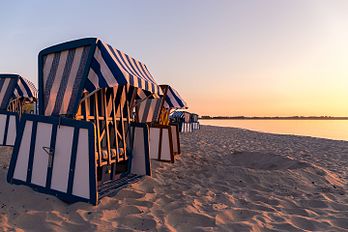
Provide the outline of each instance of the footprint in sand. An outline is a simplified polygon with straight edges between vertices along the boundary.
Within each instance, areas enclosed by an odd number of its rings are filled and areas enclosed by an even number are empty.
[[[308,218],[306,217],[294,216],[290,218],[290,221],[296,226],[304,230],[312,231],[316,231],[321,230],[319,231],[324,231],[330,228],[330,224],[326,222],[321,222],[309,217]]]
[[[121,199],[125,198],[130,199],[137,199],[141,198],[145,196],[145,193],[142,192],[138,190],[132,189],[123,189],[117,193],[117,198]]]
[[[166,219],[168,224],[169,224],[180,231],[189,231],[196,227],[210,227],[215,226],[215,219],[212,217],[206,215],[190,212],[189,212],[185,209],[180,208],[182,209],[175,210],[169,213]]]
[[[254,216],[259,214],[258,212],[250,210],[244,209],[229,209],[218,213],[215,218],[216,218],[217,225],[218,224],[224,224],[235,221],[247,221],[254,217]]]
[[[117,221],[119,222],[119,228],[130,229],[138,231],[155,231],[156,229],[156,221],[152,217],[140,215],[131,215],[124,218],[120,217]]]

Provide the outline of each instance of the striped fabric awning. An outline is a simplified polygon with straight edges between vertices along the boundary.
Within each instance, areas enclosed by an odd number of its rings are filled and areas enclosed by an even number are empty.
[[[185,114],[185,112],[183,111],[174,111],[174,112],[170,114],[170,118],[184,118]]]
[[[87,91],[91,92],[97,89],[108,87],[112,87],[116,85],[124,85],[129,84],[133,86],[155,94],[162,94],[161,88],[156,83],[156,82],[146,66],[128,55],[99,40],[98,39],[97,47],[91,62],[91,68],[89,72],[88,79],[86,86]]]
[[[188,112],[184,111],[174,111],[174,112],[170,114],[170,118],[174,119],[183,118],[185,122],[189,122],[190,120],[190,116],[192,115]]]
[[[36,100],[38,96],[38,92],[36,88],[33,83],[17,74],[0,74],[0,109],[5,110],[6,110],[11,101],[18,98],[24,98],[29,101],[36,101]]]
[[[40,92],[40,114],[49,115],[75,114],[83,92],[92,93],[99,89],[106,88],[111,88],[122,85],[128,85],[137,88],[154,95],[162,95],[163,93],[146,66],[142,63],[96,38],[89,38],[68,42],[45,49],[40,52],[39,59],[41,63],[39,72]]]
[[[160,85],[165,95],[164,107],[168,109],[180,109],[187,108],[187,104],[175,89],[168,85]]]
[[[160,85],[164,94],[164,95],[157,99],[154,99],[155,97],[144,94],[144,92],[137,93],[137,96],[143,100],[138,101],[137,106],[137,118],[139,122],[157,122],[160,120],[161,110],[164,108],[168,110],[174,109],[178,109],[187,108],[186,102],[182,98],[175,89],[168,85]]]

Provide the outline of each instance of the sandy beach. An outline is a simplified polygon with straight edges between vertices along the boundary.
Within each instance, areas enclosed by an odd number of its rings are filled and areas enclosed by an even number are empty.
[[[109,231],[117,229],[117,231],[240,231],[348,231],[348,142],[299,136],[268,134],[233,128],[222,128],[202,125],[201,130],[186,134],[181,134],[182,154],[177,156],[174,164],[152,161],[153,175],[123,189],[115,196],[103,198],[98,206],[81,203],[69,205],[52,196],[38,193],[27,187],[11,185],[5,181],[11,152],[11,148],[0,148],[0,223],[3,231]]]

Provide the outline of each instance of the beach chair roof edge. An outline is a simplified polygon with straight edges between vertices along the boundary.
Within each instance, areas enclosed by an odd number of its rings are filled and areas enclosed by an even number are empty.
[[[174,109],[187,109],[188,107],[186,102],[181,96],[178,92],[179,91],[175,90],[172,86],[165,84],[160,85],[160,86],[165,94],[164,105],[165,108]]]
[[[83,38],[58,44],[44,49],[39,53],[39,84],[40,94],[39,96],[40,102],[46,105],[48,104],[48,99],[57,99],[54,97],[46,97],[50,89],[45,90],[46,86],[43,82],[47,80],[54,65],[63,65],[59,62],[67,62],[70,55],[65,55],[71,51],[85,48],[83,56],[84,63],[83,66],[83,73],[79,73],[79,83],[77,88],[74,87],[75,95],[68,98],[73,106],[69,105],[68,108],[60,109],[55,109],[51,112],[46,112],[42,106],[40,109],[40,114],[50,115],[65,114],[72,114],[76,113],[80,97],[85,90],[90,93],[99,89],[125,85],[128,85],[145,90],[154,94],[163,95],[162,90],[148,70],[145,64],[116,49],[96,38]],[[53,55],[60,56],[66,50],[64,57],[60,57],[54,61]],[[50,81],[54,80],[56,73],[53,72],[53,77],[50,77]],[[62,98],[55,101],[63,102]],[[74,54],[72,60],[75,61]],[[45,75],[43,70],[46,69]],[[51,82],[48,86],[52,86]],[[44,67],[45,64],[49,67]]]
[[[11,100],[19,98],[24,98],[32,102],[36,101],[38,96],[38,92],[34,84],[30,81],[19,74],[13,73],[4,73],[0,74],[0,83],[2,94],[0,94],[0,108],[2,109],[6,109],[10,103]],[[6,81],[6,79],[11,79],[13,80]]]

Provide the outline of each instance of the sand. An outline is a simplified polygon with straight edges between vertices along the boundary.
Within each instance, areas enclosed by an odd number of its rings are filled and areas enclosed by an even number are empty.
[[[245,231],[348,231],[348,196],[347,192],[348,166],[348,142],[299,136],[268,134],[233,128],[225,128],[202,126],[201,130],[182,135],[182,155],[176,157],[175,164],[152,161],[153,175],[144,179],[121,190],[116,196],[103,198],[98,206],[81,203],[69,205],[51,196],[35,192],[28,187],[6,184],[6,174],[11,148],[0,148],[0,224],[5,231],[108,231],[117,229],[117,231]]]

